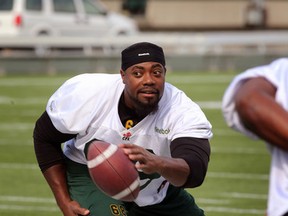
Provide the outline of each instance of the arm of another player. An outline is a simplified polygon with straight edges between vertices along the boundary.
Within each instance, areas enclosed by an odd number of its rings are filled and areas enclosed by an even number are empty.
[[[45,111],[42,116],[37,120],[35,127],[33,136],[34,138],[34,143],[35,153],[40,167],[42,172],[54,195],[56,200],[59,207],[62,211],[65,216],[85,215],[89,215],[89,210],[80,207],[80,205],[75,201],[71,200],[68,190],[66,180],[66,171],[63,159],[63,155],[61,147],[61,143],[74,137],[76,135],[67,134],[63,134],[56,130],[51,121],[47,113]]]
[[[245,82],[239,89],[235,97],[236,109],[238,113],[241,120],[245,127],[269,143],[283,149],[287,151],[288,149],[288,113],[280,104],[276,103],[275,99],[276,89],[269,81],[264,78],[252,78]]]

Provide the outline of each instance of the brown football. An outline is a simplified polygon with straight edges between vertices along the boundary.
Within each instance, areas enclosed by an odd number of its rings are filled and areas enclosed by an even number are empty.
[[[101,141],[95,141],[97,140],[91,142],[88,148],[87,155],[87,164],[89,171],[91,177],[94,182],[98,188],[108,195],[115,199],[125,201],[134,201],[137,197],[139,193],[140,189],[140,181],[139,176],[134,164],[128,157],[120,147],[119,149],[116,145]]]

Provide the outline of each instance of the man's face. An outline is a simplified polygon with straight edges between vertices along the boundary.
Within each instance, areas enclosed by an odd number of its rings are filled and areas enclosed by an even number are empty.
[[[124,94],[125,104],[129,107],[136,110],[140,114],[146,115],[151,112],[156,111],[158,107],[158,103],[160,100],[163,94],[165,82],[165,78],[166,70],[162,65],[156,62],[144,62],[142,63],[136,64],[128,68],[125,72],[121,70],[121,74],[123,82],[125,85]]]

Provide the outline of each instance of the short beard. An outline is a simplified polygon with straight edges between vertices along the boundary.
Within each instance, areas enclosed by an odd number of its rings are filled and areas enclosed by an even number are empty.
[[[135,111],[140,117],[144,117],[150,114],[153,114],[157,112],[159,107],[158,104],[159,101],[155,102],[157,103],[149,104],[144,104],[140,102],[137,100],[133,99],[135,104],[135,108],[134,106]]]

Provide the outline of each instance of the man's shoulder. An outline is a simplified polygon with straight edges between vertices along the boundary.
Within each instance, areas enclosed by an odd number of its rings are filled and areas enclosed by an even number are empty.
[[[271,62],[272,65],[275,64],[279,65],[277,64],[288,66],[288,58],[281,58],[277,59]]]

